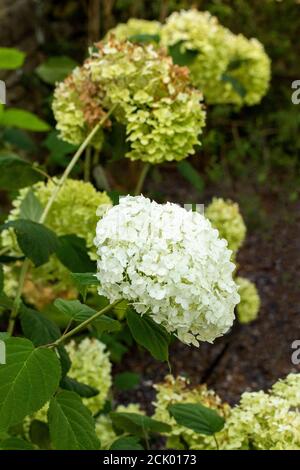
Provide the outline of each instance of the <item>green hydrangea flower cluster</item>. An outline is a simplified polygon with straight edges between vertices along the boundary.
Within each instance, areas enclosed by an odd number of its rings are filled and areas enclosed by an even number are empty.
[[[216,449],[215,441],[212,437],[200,435],[179,425],[171,418],[167,409],[170,403],[200,403],[217,411],[225,418],[225,425],[222,431],[215,435],[219,448],[223,450],[300,450],[300,374],[290,374],[286,378],[275,383],[269,392],[247,392],[242,395],[239,404],[232,408],[228,405],[221,402],[220,398],[204,386],[189,388],[185,379],[181,377],[175,379],[168,375],[164,382],[155,386],[157,393],[155,404],[155,418],[167,423],[173,427],[168,436],[167,447],[180,449],[183,441],[192,450],[207,450]]]
[[[106,347],[103,343],[96,339],[87,337],[77,344],[73,340],[65,346],[72,363],[68,376],[92,387],[98,390],[99,392],[96,396],[89,398],[83,398],[84,405],[88,407],[93,414],[95,414],[103,408],[112,384],[111,371],[112,366],[109,358],[109,354],[106,350]]]
[[[86,61],[81,69],[84,76],[88,76],[89,86],[86,86],[86,100],[89,104],[90,109],[109,109],[113,106],[118,105],[114,114],[115,119],[126,126],[127,139],[130,144],[130,149],[125,156],[133,160],[140,160],[154,164],[174,160],[181,160],[194,153],[194,146],[200,144],[199,137],[205,124],[205,112],[201,104],[202,94],[190,85],[188,70],[184,67],[180,67],[173,64],[172,59],[161,50],[155,48],[151,45],[140,45],[127,42],[120,42],[112,38],[105,42],[97,44],[91,51],[91,57]],[[69,130],[69,119],[65,119],[65,101],[71,100],[74,104],[67,104],[72,108],[76,107],[78,102],[82,102],[82,96],[75,90],[72,75],[56,90],[53,107],[62,139],[72,142],[73,128]],[[76,136],[82,140],[84,136],[77,131],[82,128],[81,114],[76,129]],[[93,104],[95,90],[100,90],[98,95],[96,91],[97,103]],[[76,70],[75,74],[80,74],[80,70]],[[64,90],[63,97],[60,90]],[[90,89],[93,93],[89,96]],[[87,111],[84,116],[89,116]]]
[[[96,428],[96,433],[101,443],[101,450],[108,450],[112,444],[118,437],[113,427],[113,425],[109,415],[104,414],[100,414],[96,419],[96,423],[95,430]],[[132,403],[126,406],[122,405],[117,406],[117,407],[114,411],[118,412],[135,413],[144,415],[145,413],[141,409],[139,404]]]
[[[154,419],[167,423],[172,427],[171,432],[167,434],[167,447],[175,449],[183,449],[185,444],[191,449],[216,449],[216,444],[214,438],[210,436],[201,435],[196,433],[192,430],[184,427],[177,424],[174,418],[171,417],[168,411],[169,404],[184,403],[197,403],[213,409],[219,412],[223,417],[227,417],[230,411],[230,407],[226,403],[222,403],[221,399],[211,390],[207,389],[206,385],[200,385],[193,388],[189,386],[188,380],[183,377],[175,378],[169,374],[161,384],[154,385],[157,392],[156,399],[154,403],[155,409]]]
[[[99,217],[113,204],[105,192],[99,192],[89,183],[72,179],[68,179],[60,191],[48,215],[45,225],[52,230],[59,236],[73,234],[85,240],[90,258],[96,260],[96,255],[93,240]],[[26,298],[40,308],[54,299],[57,293],[64,293],[72,297],[76,295],[69,272],[53,254],[48,262],[40,267],[31,269],[30,273],[24,287],[24,291]],[[7,220],[14,220],[20,217],[21,206],[29,191],[32,191],[42,206],[45,207],[57,183],[56,179],[46,182],[40,182],[29,188],[22,189],[16,199],[12,203],[13,207]],[[1,239],[2,245],[16,255],[21,254],[13,230],[6,230],[1,233]],[[5,272],[5,290],[8,295],[13,295],[15,291],[15,271],[11,270]]]
[[[253,321],[257,318],[260,307],[260,298],[256,287],[254,283],[245,278],[241,277],[237,277],[235,280],[239,287],[240,303],[236,306],[237,312],[237,316],[240,323],[245,324],[249,323]]]
[[[162,27],[161,23],[157,21],[153,21],[135,18],[130,18],[127,23],[120,23],[109,31],[104,39],[106,40],[113,36],[120,41],[124,41],[131,38],[136,39],[134,38],[141,35],[154,36],[159,35]]]
[[[225,200],[221,198],[213,198],[213,200],[205,211],[205,215],[209,220],[214,228],[215,228],[219,231],[220,237],[226,239],[228,243],[228,247],[235,254],[242,245],[246,236],[246,226],[239,210],[238,204],[233,202],[230,200]]]

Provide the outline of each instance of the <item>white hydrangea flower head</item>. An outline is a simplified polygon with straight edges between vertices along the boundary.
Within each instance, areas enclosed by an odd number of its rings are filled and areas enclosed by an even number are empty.
[[[102,281],[98,293],[107,297],[112,302],[119,299],[124,299],[132,303],[138,314],[150,314],[154,321],[164,326],[169,332],[173,332],[184,343],[198,346],[200,341],[212,342],[218,337],[226,333],[234,321],[234,308],[240,299],[232,276],[235,266],[230,260],[232,252],[227,248],[227,242],[219,237],[218,233],[204,216],[197,212],[188,211],[173,203],[159,204],[142,196],[128,196],[121,198],[119,205],[110,209],[97,225],[95,242],[98,256],[98,279]]]
[[[68,372],[68,376],[78,381],[86,384],[98,390],[99,392],[96,396],[89,398],[83,398],[84,405],[88,407],[93,414],[99,412],[103,407],[107,398],[112,383],[111,372],[112,367],[106,347],[102,342],[94,338],[89,338],[87,337],[77,344],[73,340],[66,345],[66,349],[70,357],[72,364],[70,371]]]

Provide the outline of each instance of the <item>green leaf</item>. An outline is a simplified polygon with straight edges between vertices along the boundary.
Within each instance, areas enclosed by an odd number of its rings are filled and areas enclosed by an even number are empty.
[[[116,374],[114,378],[114,384],[117,389],[120,390],[124,391],[132,389],[139,384],[141,378],[139,374],[130,372],[125,372],[117,374]]]
[[[90,307],[82,303],[78,300],[73,300],[55,299],[54,305],[59,311],[66,315],[71,319],[78,322],[82,322],[88,319],[96,313],[96,311]]]
[[[77,289],[84,298],[86,296],[88,288],[92,286],[99,286],[99,282],[98,280],[93,273],[71,273],[71,276]]]
[[[90,412],[82,403],[81,399],[76,393],[68,391],[60,391],[55,397],[51,399],[48,414],[48,418],[51,440],[56,450],[97,450],[100,444],[95,432],[95,424]]]
[[[242,98],[243,98],[246,96],[247,92],[246,88],[244,86],[239,80],[232,76],[226,73],[225,73],[221,76],[221,80],[225,82],[230,83],[234,91]]]
[[[39,77],[45,82],[49,84],[54,85],[56,82],[64,80],[72,71],[78,64],[74,60],[69,57],[65,56],[53,56],[55,57],[50,57],[43,63],[36,68],[36,72]]]
[[[56,253],[59,259],[70,271],[75,272],[80,272],[84,273],[89,272],[96,272],[96,263],[91,260],[88,254],[86,245],[85,240],[75,235],[65,235],[58,238],[59,242],[58,247]]]
[[[143,34],[136,34],[129,36],[128,40],[135,43],[147,43],[152,42],[159,43],[160,41],[160,35],[156,34],[145,34],[141,33]]]
[[[43,345],[52,343],[60,337],[60,331],[58,327],[41,313],[34,310],[30,308],[23,306],[21,309],[21,325],[24,336],[30,340],[37,347]]]
[[[182,161],[177,163],[177,167],[181,175],[197,189],[200,194],[202,194],[204,189],[204,181],[202,177],[200,175],[189,162],[188,162],[184,160]]]
[[[136,437],[130,436],[126,437],[122,437],[114,441],[111,446],[109,450],[114,450],[112,451],[121,450],[144,450],[139,441]]]
[[[51,448],[51,442],[50,437],[49,428],[47,424],[41,421],[37,420],[33,420],[30,425],[29,435],[31,442],[39,447],[39,449],[44,450],[50,450]]]
[[[0,115],[0,125],[7,127],[14,127],[24,129],[31,131],[40,132],[44,132],[50,130],[51,127],[47,123],[37,116],[31,112],[16,108],[9,108],[8,110],[4,110]]]
[[[112,318],[106,315],[102,315],[96,319],[93,323],[93,325],[96,329],[99,334],[101,334],[104,332],[116,332],[121,330],[122,328],[121,324],[119,321]]]
[[[34,450],[34,448],[32,444],[20,438],[16,437],[10,437],[0,442],[0,450],[22,450],[20,451],[29,450]]]
[[[64,377],[61,382],[60,385],[63,389],[75,392],[76,393],[80,396],[86,398],[90,398],[95,396],[99,394],[99,391],[93,387],[90,386],[86,384],[79,382],[76,380],[72,378],[68,377]]]
[[[163,327],[154,322],[148,314],[142,316],[138,314],[131,309],[128,309],[127,314],[127,322],[133,337],[137,343],[145,347],[152,355],[156,359],[162,361],[168,361],[168,348],[170,340],[170,336]]]
[[[53,129],[47,136],[43,143],[43,146],[48,149],[50,153],[49,158],[53,160],[58,164],[67,164],[67,159],[65,162],[65,157],[70,154],[75,152],[78,146],[72,144],[64,141],[60,139],[57,131]]]
[[[19,217],[22,219],[30,220],[36,222],[38,222],[43,212],[43,207],[38,199],[34,193],[32,189],[30,189],[27,193],[25,197],[22,201],[20,206],[20,210]]]
[[[168,407],[170,414],[175,419],[178,424],[193,430],[197,433],[207,435],[212,435],[222,430],[224,426],[225,422],[224,418],[219,415],[216,411],[210,408],[204,406],[200,404],[193,404],[186,403],[182,404],[175,404]]]
[[[243,65],[248,64],[246,65],[250,65],[251,62],[253,62],[253,60],[249,58],[238,58],[229,62],[228,66],[227,67],[226,72],[237,70],[239,68]]]
[[[3,293],[4,292],[0,293],[0,307],[11,310],[11,309],[13,306],[13,300],[8,297]]]
[[[136,413],[116,412],[112,412],[108,415],[110,415],[112,421],[115,427],[121,430],[131,433],[135,435],[143,436],[149,433],[163,433],[168,432],[172,429],[168,424],[155,420],[147,416]]]
[[[19,149],[24,150],[28,152],[35,153],[38,151],[37,146],[34,140],[24,131],[20,129],[12,128],[5,128],[2,137],[4,141],[18,148]]]
[[[4,151],[5,152],[0,152],[0,188],[4,190],[15,190],[32,185],[38,181],[42,180],[42,175],[35,171],[30,163],[22,159],[13,153],[9,153]]]
[[[43,225],[26,219],[20,219],[16,220],[10,221],[0,226],[0,231],[12,227],[15,231],[20,249],[21,249],[25,256],[32,260],[35,266],[40,266],[48,261],[51,254],[57,250],[59,244],[58,239],[54,232]]]
[[[0,47],[0,69],[4,69],[9,70],[16,69],[22,66],[24,62],[25,58],[25,53],[17,49],[13,48]]]
[[[54,351],[44,348],[34,348],[34,346],[29,340],[22,338],[12,337],[5,340],[6,348],[6,364],[0,366],[0,431],[6,431],[10,426],[18,424],[25,416],[30,415],[41,408],[50,398],[57,389],[60,379],[61,372],[60,368],[59,361]]]
[[[190,49],[184,50],[182,46],[184,42],[186,41],[182,40],[171,46],[169,46],[169,53],[173,60],[174,64],[176,64],[180,66],[187,66],[192,64],[195,60],[199,52],[195,50]]]

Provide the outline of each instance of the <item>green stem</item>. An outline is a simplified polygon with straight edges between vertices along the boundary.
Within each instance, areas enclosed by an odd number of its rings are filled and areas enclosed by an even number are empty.
[[[134,193],[134,195],[140,195],[142,190],[145,179],[150,169],[150,166],[152,166],[148,163],[146,163],[143,167],[138,180]]]
[[[57,340],[53,343],[47,346],[56,347],[60,345],[60,344],[77,333],[83,329],[99,317],[109,311],[122,301],[123,300],[118,300],[108,305],[80,324],[67,333],[63,335]]]
[[[217,450],[219,450],[219,444],[217,438],[215,434],[213,434],[213,438],[214,438]]]
[[[91,165],[91,147],[87,147],[85,156],[84,167],[84,181],[86,182],[90,181]]]
[[[39,223],[43,224],[45,221],[52,206],[65,182],[68,177],[84,151],[88,146],[91,141],[97,132],[103,125],[115,109],[117,105],[113,105],[107,113],[92,130],[78,149],[72,158],[69,164],[65,170],[53,191],[39,220]],[[18,315],[21,301],[21,297],[24,285],[25,280],[30,264],[29,259],[26,259],[23,264],[21,270],[19,282],[15,299],[13,305],[8,327],[8,331],[12,336],[14,328],[16,319]]]
[[[8,328],[8,332],[11,336],[13,333],[15,324],[18,314],[21,301],[21,297],[24,285],[26,275],[30,264],[30,260],[26,259],[23,264],[21,268],[20,276],[17,290],[15,299],[14,300],[12,310],[9,321]]]

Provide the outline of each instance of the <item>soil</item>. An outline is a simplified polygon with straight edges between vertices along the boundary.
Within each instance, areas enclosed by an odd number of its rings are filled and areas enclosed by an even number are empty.
[[[258,319],[247,326],[236,323],[231,332],[213,344],[202,343],[200,348],[189,347],[177,341],[172,344],[170,350],[170,359],[173,375],[181,374],[188,377],[195,384],[205,382],[231,404],[237,403],[242,392],[269,388],[275,381],[291,372],[300,372],[300,366],[293,365],[291,361],[292,350],[291,345],[294,340],[300,339],[300,294],[298,273],[300,269],[300,203],[286,203],[285,198],[275,194],[263,193],[258,194],[255,188],[239,188],[233,192],[232,188],[220,192],[220,187],[207,190],[202,201],[188,190],[189,186],[182,181],[175,185],[171,173],[164,176],[164,193],[159,196],[175,202],[188,201],[205,202],[214,194],[237,199],[245,216],[248,210],[254,195],[258,203],[256,223],[253,223],[253,217],[248,217],[248,235],[245,243],[238,255],[239,275],[246,277],[256,284],[261,298],[261,307]],[[133,390],[117,393],[117,401],[121,403],[138,402],[151,413],[155,395],[153,384],[159,382],[169,372],[168,366],[157,362],[145,351],[137,348],[131,350],[122,358],[122,364],[114,365],[114,372],[131,371],[141,374],[141,384]]]

